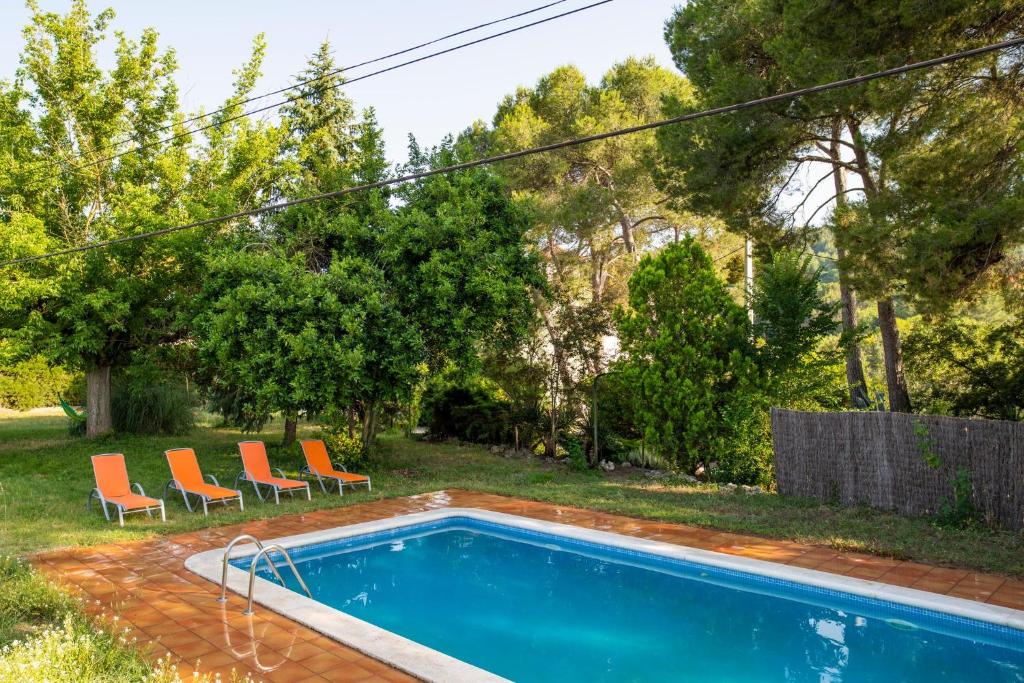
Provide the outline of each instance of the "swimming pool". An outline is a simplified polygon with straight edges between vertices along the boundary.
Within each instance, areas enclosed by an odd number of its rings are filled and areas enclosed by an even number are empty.
[[[313,601],[301,594],[283,567],[288,589],[276,584],[265,566],[258,571],[257,602],[422,678],[437,680],[598,681],[1024,681],[1024,614],[1013,610],[802,569],[486,511],[449,509],[281,539],[313,593]],[[208,578],[219,581],[221,550],[190,557],[187,566]],[[251,556],[233,560],[228,586],[243,591]]]

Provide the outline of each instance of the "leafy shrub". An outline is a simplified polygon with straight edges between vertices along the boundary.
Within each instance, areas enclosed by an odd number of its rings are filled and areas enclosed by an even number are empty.
[[[953,479],[953,499],[943,499],[940,503],[935,522],[937,526],[960,529],[975,526],[981,523],[979,512],[973,503],[973,485],[969,470],[964,467],[959,467]]]
[[[111,400],[112,421],[115,431],[138,434],[157,434],[180,435],[188,433],[194,427],[194,415],[190,399],[185,389],[167,376],[144,369],[129,372],[115,385]]]
[[[453,437],[470,442],[499,444],[512,442],[514,427],[511,412],[511,403],[500,396],[499,391],[480,379],[454,383],[438,380],[429,384],[423,399],[423,422],[432,437]]]
[[[84,393],[83,376],[79,373],[75,373],[60,367],[52,367],[41,357],[34,357],[0,370],[0,406],[16,410],[28,410],[33,408],[57,405],[59,395],[73,402],[80,402]]]
[[[368,455],[358,432],[354,436],[349,435],[347,419],[342,411],[330,411],[322,420],[322,424],[318,435],[325,443],[332,462],[339,464],[350,470],[358,470],[364,466]]]
[[[567,438],[564,443],[569,470],[578,472],[589,469],[588,463],[585,455],[583,447],[579,440],[575,438]]]
[[[61,591],[28,565],[13,558],[0,556],[0,683],[25,683],[29,681],[97,681],[114,682],[144,681],[148,683],[177,683],[181,681],[177,668],[169,659],[163,659],[151,668],[124,634],[93,627],[81,612],[76,602],[66,593]],[[213,683],[214,676],[202,675],[190,679],[205,683]],[[233,675],[231,681],[243,680]]]
[[[771,437],[771,421],[768,406],[763,403],[760,396],[747,395],[734,397],[723,411],[723,422],[731,436],[721,447],[717,463],[710,471],[710,477],[716,481],[743,484],[757,484],[768,487],[774,482],[773,449]]]

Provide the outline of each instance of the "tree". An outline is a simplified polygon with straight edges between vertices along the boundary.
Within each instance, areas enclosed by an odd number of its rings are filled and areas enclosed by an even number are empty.
[[[201,147],[187,134],[167,144],[157,144],[161,134],[184,133],[173,76],[176,66],[173,51],[159,51],[156,31],[146,30],[137,41],[118,33],[113,67],[105,74],[95,55],[114,16],[110,9],[91,17],[84,0],[76,0],[67,15],[42,12],[34,1],[28,3],[32,16],[15,85],[4,88],[1,112],[4,154],[13,163],[0,180],[0,231],[5,235],[3,257],[11,258],[126,236],[252,206],[260,201],[264,178],[272,173],[273,129],[246,121],[226,123],[206,133]],[[133,241],[15,270],[7,286],[11,297],[0,322],[9,346],[42,351],[53,361],[86,371],[88,434],[94,437],[110,430],[110,369],[130,363],[134,352],[181,338],[178,315],[195,280],[196,255],[210,231],[192,231],[154,239]],[[252,59],[239,72],[233,96],[215,122],[230,117],[253,86],[263,54],[262,40],[257,38]],[[139,151],[112,158],[128,145],[142,145]]]
[[[770,239],[779,239],[779,227],[792,227],[795,211],[780,211],[777,201],[803,172],[800,165],[822,170],[814,188],[832,179],[834,193],[811,213],[812,217],[833,205],[832,225],[839,254],[846,337],[854,338],[852,287],[876,299],[891,409],[910,410],[894,299],[908,294],[925,306],[939,292],[954,293],[996,264],[1018,231],[1015,213],[1019,125],[1020,59],[1013,52],[936,68],[757,109],[663,132],[660,137],[675,167],[683,170],[694,205],[718,208],[737,230],[756,230],[758,223],[769,227]],[[1022,9],[1013,2],[945,0],[928,4],[881,2],[836,3],[825,0],[745,0],[738,2],[692,2],[676,12],[665,30],[677,62],[695,84],[702,105],[713,106],[846,78],[1003,39],[1020,32]],[[847,363],[853,402],[858,403],[853,387],[864,375],[851,350]],[[799,241],[803,230],[783,235]]]
[[[1018,255],[1024,242],[1024,102],[1024,62],[1019,51],[947,66],[918,78],[914,88],[920,113],[870,150],[883,161],[888,171],[877,200],[851,216],[842,240],[862,287],[872,288],[880,281],[899,281],[918,311],[945,317],[958,310],[959,304],[981,300],[990,289],[1015,280],[1020,271]],[[1002,31],[988,26],[984,33],[988,40],[1003,39]],[[884,106],[893,96],[882,90],[876,98]]]
[[[535,223],[530,235],[535,249],[546,260],[550,297],[534,297],[551,350],[552,378],[549,452],[553,454],[558,424],[577,420],[588,378],[604,371],[608,358],[603,339],[611,333],[611,311],[625,300],[627,282],[642,254],[691,233],[706,243],[715,241],[719,233],[716,223],[670,209],[667,195],[655,186],[651,173],[659,162],[653,133],[643,133],[517,160],[499,167],[513,189],[535,206]],[[543,77],[533,89],[522,89],[504,99],[495,115],[491,143],[497,151],[510,151],[653,121],[661,117],[661,97],[671,94],[688,102],[691,88],[685,80],[647,59],[628,59],[612,67],[597,84],[589,85],[580,70],[567,65]]]
[[[292,417],[321,414],[335,408],[354,407],[362,419],[362,447],[371,449],[383,408],[409,401],[426,368],[463,367],[475,364],[483,339],[518,339],[533,313],[527,292],[541,282],[535,260],[526,253],[524,238],[530,217],[499,180],[487,171],[479,170],[425,179],[401,189],[402,206],[392,211],[379,194],[357,199],[364,213],[340,205],[335,212],[286,216],[265,242],[250,242],[252,249],[239,249],[240,239],[222,245],[208,267],[210,275],[194,326],[205,372],[216,392],[233,400],[230,411],[249,429],[258,428],[275,410]],[[381,144],[371,115],[361,121],[355,147],[373,152],[353,161],[354,178],[386,171],[386,165],[375,160]],[[414,154],[414,163],[442,165],[455,153],[446,147],[428,155]]]
[[[754,283],[751,305],[754,319],[752,330],[758,344],[757,357],[763,377],[762,388],[770,405],[809,409],[840,409],[843,405],[842,361],[838,349],[828,340],[836,329],[836,315],[842,303],[828,301],[821,289],[822,268],[813,264],[812,257],[803,252],[791,249],[778,251],[759,267]]]
[[[347,405],[368,390],[393,398],[401,396],[415,383],[422,347],[414,328],[409,327],[391,304],[382,273],[364,260],[346,258],[333,260],[324,272],[310,272],[300,254],[290,258],[280,249],[253,251],[223,249],[210,258],[195,328],[199,331],[200,360],[214,393],[238,397],[232,411],[246,429],[259,430],[275,410],[287,415],[318,414],[335,405]]]
[[[615,316],[625,360],[620,366],[627,382],[635,388],[637,405],[636,413],[647,439],[679,466],[691,471],[699,464],[709,465],[711,459],[727,450],[730,433],[726,413],[741,394],[758,390],[759,369],[747,314],[732,298],[715,272],[710,258],[691,237],[643,258],[629,283],[629,307],[618,310]]]
[[[907,338],[907,349],[913,385],[921,396],[921,405],[927,412],[968,417],[975,416],[1008,420],[1020,420],[1024,415],[1024,335],[1020,321],[1014,317],[1002,323],[979,323],[966,318],[943,321],[915,320]]]
[[[360,121],[354,104],[342,89],[345,79],[333,58],[330,44],[325,41],[310,59],[306,69],[295,76],[296,86],[289,94],[290,101],[282,110],[282,122],[286,132],[279,154],[282,172],[277,192],[283,200],[293,200],[360,183],[383,180],[390,170],[383,154],[382,137],[371,110],[367,110]],[[287,255],[301,254],[309,271],[317,273],[327,270],[339,254],[363,259],[372,232],[388,220],[387,190],[377,190],[363,195],[294,206],[276,215],[271,221],[272,229],[264,238],[283,249]],[[281,405],[285,420],[284,444],[288,445],[295,440],[298,413]]]
[[[776,375],[784,374],[801,363],[803,355],[834,330],[836,313],[839,305],[826,302],[820,292],[820,268],[814,266],[811,256],[794,250],[784,250],[774,254],[770,260],[762,266],[755,280],[752,304],[754,335],[764,342],[761,365]]]

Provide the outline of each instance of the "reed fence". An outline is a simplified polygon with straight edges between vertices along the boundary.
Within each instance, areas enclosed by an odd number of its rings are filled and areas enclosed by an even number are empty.
[[[851,506],[862,505],[891,510],[910,515],[933,515],[945,501],[953,500],[953,481],[962,467],[970,478],[974,506],[987,521],[1012,530],[1024,529],[1024,423],[878,412],[812,413],[779,409],[772,409],[772,428],[777,485],[780,493],[804,496]]]

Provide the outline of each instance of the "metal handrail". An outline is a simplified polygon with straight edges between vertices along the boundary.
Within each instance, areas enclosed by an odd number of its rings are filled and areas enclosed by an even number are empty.
[[[222,577],[221,586],[221,595],[218,601],[222,603],[227,602],[226,589],[227,575],[229,556],[232,549],[236,544],[242,541],[250,541],[256,545],[259,550],[263,550],[264,546],[258,539],[253,536],[246,534],[242,534],[233,539],[228,545],[224,552],[223,559]],[[272,571],[283,586],[285,582],[271,560],[267,557],[267,561]]]
[[[247,609],[242,613],[247,616],[254,614],[253,605],[255,573],[260,558],[264,556],[273,568],[273,562],[270,560],[269,553],[273,551],[277,551],[281,553],[301,587],[308,597],[313,598],[310,591],[298,572],[287,551],[281,545],[273,544],[260,549],[255,556],[249,570],[248,598]]]

